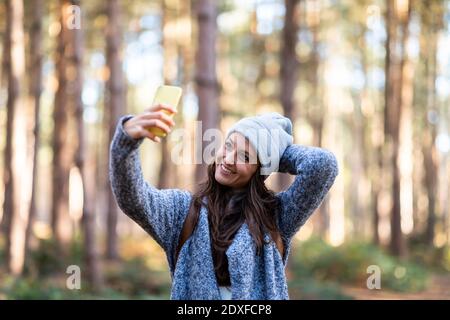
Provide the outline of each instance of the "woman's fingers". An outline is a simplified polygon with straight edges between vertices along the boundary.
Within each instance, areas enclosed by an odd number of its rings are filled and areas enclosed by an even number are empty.
[[[141,118],[144,119],[148,120],[153,119],[158,119],[164,121],[167,125],[172,126],[176,125],[175,124],[174,120],[168,115],[162,111],[159,111],[155,112],[149,112],[142,114]]]
[[[139,125],[144,128],[153,127],[157,127],[169,134],[171,131],[170,127],[165,123],[162,121],[158,119],[141,119],[143,120],[139,120],[136,124]]]
[[[136,138],[142,138],[146,137],[156,142],[160,142],[162,140],[150,131],[147,129],[152,127],[156,127],[160,129],[167,134],[171,133],[171,129],[175,124],[175,123],[171,116],[172,114],[178,112],[172,107],[167,105],[161,104],[156,105],[147,109],[142,113],[138,115],[127,121],[124,125],[125,130],[131,137]]]
[[[161,142],[161,139],[157,136],[146,129],[147,128],[141,127],[141,131],[140,133],[142,137],[144,137],[148,138],[157,143]]]
[[[170,113],[177,113],[177,111],[174,107],[164,104],[157,104],[155,105],[150,107],[144,110],[147,112],[154,112],[164,110],[168,111]]]

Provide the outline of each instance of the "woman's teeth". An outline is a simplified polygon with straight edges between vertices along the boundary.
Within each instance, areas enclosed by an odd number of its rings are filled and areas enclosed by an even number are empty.
[[[221,163],[221,167],[224,172],[228,174],[233,174],[233,172],[228,169],[222,164]]]

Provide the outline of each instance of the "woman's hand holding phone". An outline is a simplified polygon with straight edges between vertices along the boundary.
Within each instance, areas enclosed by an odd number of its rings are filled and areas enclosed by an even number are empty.
[[[172,114],[177,113],[176,109],[173,107],[161,104],[157,104],[147,109],[142,113],[135,116],[126,121],[123,126],[125,131],[128,135],[134,139],[148,138],[155,142],[159,142],[162,140],[156,135],[147,129],[155,127],[160,129],[167,134],[171,132],[171,128],[175,125],[175,123],[171,116]]]

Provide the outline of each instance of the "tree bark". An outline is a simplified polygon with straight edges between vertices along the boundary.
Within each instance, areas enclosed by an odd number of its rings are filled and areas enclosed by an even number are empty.
[[[197,2],[196,13],[198,28],[198,46],[196,58],[196,75],[195,79],[198,98],[199,102],[198,121],[201,121],[201,130],[195,134],[202,136],[207,129],[218,127],[219,121],[218,88],[218,83],[216,73],[216,48],[217,26],[216,17],[217,19],[217,5],[215,1],[211,0],[200,0]],[[207,165],[206,160],[208,159],[203,159],[203,151],[208,143],[197,137],[196,141],[202,141],[201,145],[196,145],[196,153],[197,157],[196,161],[201,163],[196,166],[195,179],[196,183],[203,181],[206,176]],[[202,152],[198,152],[200,147]]]
[[[33,233],[33,226],[37,212],[36,203],[38,168],[38,153],[40,142],[39,136],[40,132],[40,123],[39,119],[40,105],[40,98],[42,90],[42,61],[43,57],[42,46],[42,23],[43,9],[44,5],[43,0],[36,0],[32,2],[32,23],[30,29],[30,55],[29,66],[31,71],[29,87],[34,118],[33,138],[32,167],[32,185],[30,207],[26,231],[25,244],[25,249],[26,259],[29,251]]]
[[[376,149],[376,161],[374,165],[375,168],[373,172],[372,183],[372,229],[373,231],[372,236],[372,240],[375,245],[379,245],[380,243],[379,225],[380,219],[379,209],[380,193],[381,187],[380,180],[381,174],[383,167],[383,163],[382,146],[377,144]]]
[[[297,40],[297,36],[299,28],[299,17],[297,9],[300,1],[298,0],[285,0],[285,11],[284,24],[282,32],[282,47],[280,55],[280,99],[284,115],[293,121],[295,116],[294,112],[295,106],[294,96],[296,85],[297,87],[299,64],[296,51]],[[289,185],[290,179],[288,175],[284,174],[279,174],[278,184],[281,191]]]
[[[405,242],[401,226],[400,187],[400,172],[398,164],[400,141],[400,124],[402,103],[403,77],[403,71],[406,57],[406,41],[408,37],[408,29],[411,7],[407,1],[408,8],[405,16],[401,16],[396,7],[396,1],[386,0],[387,12],[387,31],[386,54],[386,82],[385,131],[388,137],[387,152],[387,157],[392,175],[392,199],[391,222],[391,235],[390,248],[393,254],[399,256],[405,255],[406,251]],[[400,55],[396,49],[396,46],[400,46]],[[400,28],[402,34],[397,34]]]
[[[175,18],[168,12],[177,9],[175,8],[167,8],[166,0],[162,0],[162,24],[163,34],[162,41],[164,61],[163,64],[163,76],[165,84],[174,84],[176,76],[172,70],[173,66],[177,61],[177,52],[175,39],[173,39],[173,35],[167,33],[167,26],[172,23],[175,23]],[[158,188],[163,189],[171,187],[173,178],[172,174],[175,169],[170,160],[169,144],[167,138],[161,140],[161,162],[158,181]]]
[[[100,290],[102,283],[95,234],[95,204],[94,199],[95,185],[92,177],[93,173],[88,170],[87,138],[85,134],[85,129],[83,119],[82,88],[83,86],[82,72],[83,62],[83,36],[82,29],[72,28],[66,30],[66,43],[65,58],[70,69],[73,73],[67,79],[67,86],[69,89],[67,93],[67,104],[68,110],[73,110],[75,115],[76,129],[76,145],[74,163],[78,169],[81,177],[83,197],[82,218],[83,242],[83,251],[85,268],[90,287],[94,291]],[[80,7],[80,0],[63,0],[62,5],[62,12],[64,21],[67,21],[69,12],[68,7],[74,5]]]
[[[5,142],[4,156],[4,160],[3,177],[5,188],[4,190],[3,209],[0,226],[0,231],[6,233],[6,223],[8,220],[11,213],[12,201],[10,193],[12,187],[7,187],[7,183],[8,183],[11,172],[7,167],[8,163],[8,159],[11,160],[12,154],[12,143],[7,140],[11,138],[12,124],[9,120],[14,114],[12,110],[11,112],[7,112],[7,120],[5,130],[5,135],[7,138]],[[2,66],[1,83],[2,87],[8,87],[10,83],[8,83],[10,71],[10,37],[11,21],[6,20],[6,27],[4,37],[3,47]],[[7,13],[8,5],[5,1],[5,10]]]
[[[421,46],[422,58],[425,62],[425,72],[424,77],[425,83],[425,94],[426,100],[422,102],[426,106],[425,112],[421,118],[423,121],[422,130],[422,147],[424,174],[424,184],[428,199],[428,213],[425,234],[425,241],[428,246],[432,247],[434,243],[437,215],[438,175],[438,157],[435,143],[437,134],[437,127],[438,125],[436,116],[438,113],[436,86],[436,82],[438,63],[437,64],[438,33],[443,24],[442,20],[444,11],[441,4],[437,1],[425,0],[421,12],[421,17],[422,21],[421,26],[422,48]]]
[[[121,64],[120,51],[122,41],[121,36],[121,30],[120,7],[117,0],[112,0],[107,2],[106,10],[108,18],[108,23],[106,31],[106,51],[107,63],[109,71],[109,78],[106,85],[105,114],[106,124],[108,132],[108,143],[106,144],[105,153],[109,160],[109,147],[112,140],[117,122],[119,118],[125,111],[126,100],[125,97],[125,82]],[[112,192],[108,178],[106,187],[107,193],[107,238],[106,255],[107,259],[114,260],[119,259],[117,227],[118,215],[119,210]]]
[[[55,96],[53,116],[54,124],[53,139],[52,143],[53,151],[52,178],[51,226],[58,250],[63,254],[66,250],[68,244],[72,237],[72,231],[71,220],[69,214],[69,182],[70,170],[74,163],[74,157],[75,147],[73,142],[76,134],[74,120],[74,114],[75,110],[71,109],[68,100],[69,93],[74,89],[70,87],[68,77],[74,77],[74,69],[66,54],[70,48],[70,44],[68,40],[69,34],[67,27],[67,6],[71,4],[68,1],[60,0],[60,22],[61,28],[58,36],[55,61],[58,83],[58,87]]]
[[[23,0],[7,0],[6,5],[6,42],[8,47],[6,69],[8,81],[7,115],[5,157],[5,169],[4,174],[5,184],[4,213],[6,244],[5,261],[10,272],[15,275],[19,275],[23,269],[24,258],[25,228],[26,224],[24,218],[28,212],[28,201],[25,183],[26,179],[25,173],[27,144],[26,137],[26,111],[23,99],[23,91],[25,60],[23,23]]]

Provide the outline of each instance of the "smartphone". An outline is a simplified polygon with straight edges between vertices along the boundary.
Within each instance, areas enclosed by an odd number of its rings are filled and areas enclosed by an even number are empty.
[[[161,104],[167,105],[173,107],[176,111],[182,94],[182,88],[175,86],[162,85],[158,87],[152,105]],[[161,129],[157,127],[151,127],[147,129],[154,134],[159,137],[164,137],[168,134]],[[173,117],[174,114],[166,110],[161,110],[170,116]]]

